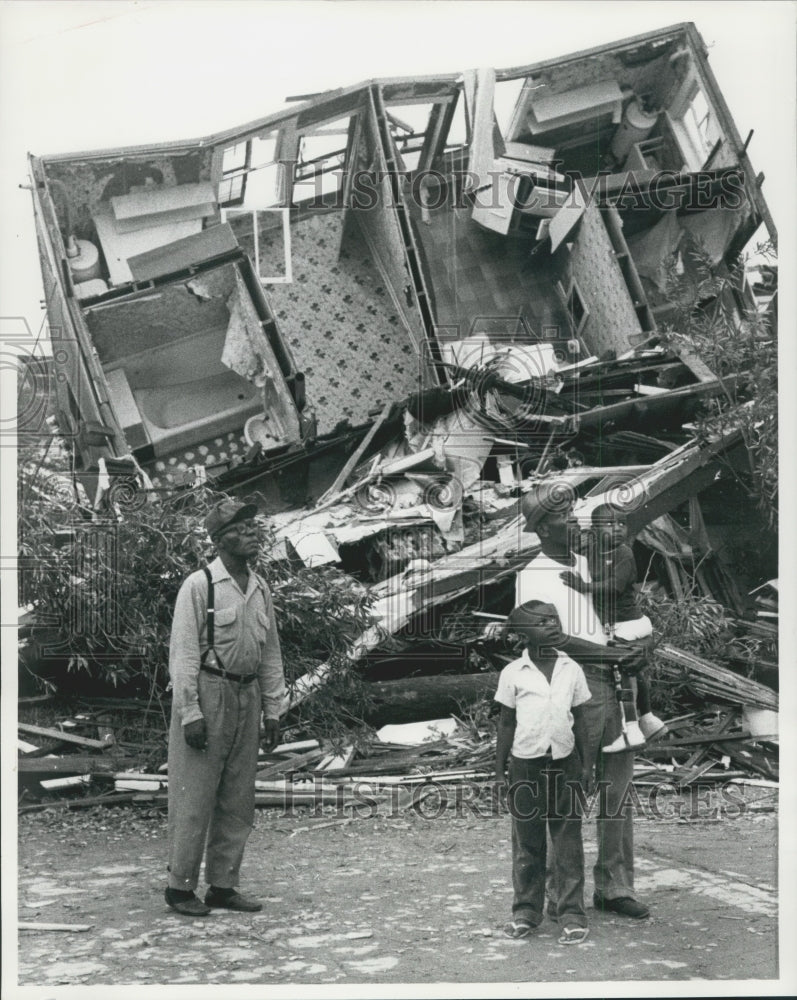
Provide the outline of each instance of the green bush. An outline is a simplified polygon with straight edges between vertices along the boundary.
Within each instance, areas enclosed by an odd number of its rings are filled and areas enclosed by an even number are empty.
[[[740,307],[740,292],[744,285],[745,261],[741,258],[725,273],[718,273],[705,249],[697,242],[686,251],[693,266],[693,278],[676,275],[671,267],[667,282],[667,298],[678,306],[665,331],[663,341],[677,348],[688,348],[700,357],[721,381],[723,392],[708,405],[708,412],[698,423],[698,430],[705,435],[735,426],[740,429],[751,459],[751,475],[745,485],[760,507],[770,527],[776,529],[778,514],[778,356],[777,333],[766,316],[751,309]],[[775,260],[775,250],[771,242],[757,246],[757,251],[766,258]]]
[[[62,674],[52,679],[59,691],[82,685],[104,694],[109,687],[127,695],[161,699],[168,685],[168,651],[172,614],[177,592],[185,577],[212,559],[215,554],[202,525],[208,510],[221,496],[203,487],[172,500],[139,503],[140,494],[98,519],[72,501],[63,489],[56,495],[46,485],[54,479],[38,476],[30,464],[20,468],[20,490],[26,501],[20,505],[20,604],[34,606],[36,617],[51,624],[64,652]],[[368,702],[361,681],[345,655],[355,639],[371,625],[370,598],[366,589],[334,567],[310,569],[261,556],[256,569],[267,579],[273,594],[288,684],[322,661],[331,663],[330,680],[302,705],[296,716],[321,736],[339,733],[347,714],[357,717]],[[262,553],[271,552],[275,538],[266,526]]]

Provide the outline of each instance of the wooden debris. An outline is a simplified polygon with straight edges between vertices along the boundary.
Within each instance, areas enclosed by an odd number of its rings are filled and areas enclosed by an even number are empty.
[[[297,755],[259,771],[257,775],[258,779],[262,781],[302,767],[306,767],[309,763],[317,761],[324,756],[324,752],[319,749],[314,749],[306,753]]]
[[[311,739],[297,742],[279,744],[267,753],[271,755],[294,754],[308,751],[318,749],[320,745],[318,740]]]
[[[300,827],[294,830],[289,836],[292,837],[305,832],[313,832],[320,829],[324,829],[332,827],[350,825],[352,821],[352,817],[348,817],[343,819],[337,819],[314,824],[312,826]]]
[[[381,412],[368,431],[358,447],[348,460],[328,490],[317,500],[316,507],[327,506],[329,501],[334,498],[343,487],[374,438],[377,432],[387,418],[392,407],[392,403],[387,402]]]
[[[416,721],[422,718],[437,718],[462,710],[462,706],[472,703],[483,697],[494,694],[497,686],[498,674],[490,672],[471,674],[445,674],[389,681],[370,682],[368,689],[374,707],[368,711],[367,720],[376,725],[392,722]]]
[[[355,749],[354,745],[349,745],[343,749],[340,753],[330,753],[318,763],[316,770],[321,771],[332,769],[345,769],[352,761],[355,754]]]
[[[32,759],[27,757],[20,758],[17,762],[17,769],[20,774],[62,775],[89,774],[112,774],[120,769],[120,759],[116,757],[93,757],[75,754],[57,757],[48,757]]]
[[[17,928],[23,931],[46,932],[57,932],[80,933],[89,931],[94,925],[92,924],[71,924],[49,923],[17,922]]]
[[[41,780],[40,783],[41,787],[47,791],[54,791],[71,787],[76,787],[89,784],[91,780],[91,774],[79,775]]]
[[[59,800],[54,802],[38,803],[30,805],[22,806],[18,810],[20,814],[48,809],[61,806],[70,809],[90,808],[98,805],[109,806],[128,803],[134,800],[134,793],[116,793],[112,794],[80,798]]]
[[[698,694],[710,700],[720,700],[740,705],[748,705],[777,711],[778,699],[776,692],[762,684],[748,679],[728,669],[717,665],[705,659],[667,644],[656,647],[655,656],[666,664],[665,673],[674,679],[684,681]]]
[[[52,739],[93,749],[104,750],[113,744],[113,740],[109,741],[91,739],[53,729],[21,723],[17,723],[17,728],[20,732]]]

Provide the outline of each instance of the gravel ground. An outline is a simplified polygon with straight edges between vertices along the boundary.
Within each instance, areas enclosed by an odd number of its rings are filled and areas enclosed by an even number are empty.
[[[67,812],[61,809],[19,817],[19,921],[91,925],[85,932],[19,930],[19,985],[192,984],[231,984],[350,984],[736,980],[771,979],[777,976],[777,813],[746,811],[733,820],[636,819],[637,889],[653,915],[643,922],[597,913],[591,908],[591,875],[586,882],[591,938],[581,947],[559,946],[555,924],[548,921],[529,939],[511,942],[500,933],[511,906],[509,817],[446,813],[435,820],[410,811],[349,821],[260,810],[245,858],[241,888],[264,901],[263,913],[248,915],[215,911],[207,920],[192,920],[175,915],[163,902],[167,826],[162,811],[131,808],[96,809]],[[595,827],[584,825],[588,867],[595,859]]]

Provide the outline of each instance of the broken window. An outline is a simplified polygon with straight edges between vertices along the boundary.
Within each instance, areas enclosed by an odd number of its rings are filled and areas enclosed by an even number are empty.
[[[253,211],[241,210],[224,210],[224,221],[230,224],[240,245],[250,257],[263,284],[286,284],[292,282],[290,221],[288,208],[266,208]]]
[[[276,133],[263,136],[258,136],[225,149],[222,170],[222,178],[219,188],[219,202],[222,207],[241,206],[253,210],[285,204],[285,166],[275,161],[277,141]]]
[[[511,123],[523,89],[525,77],[512,80],[497,81],[495,85],[494,112],[501,133],[505,138],[509,135]]]
[[[681,92],[680,101],[674,102],[671,112],[672,128],[688,167],[694,171],[703,167],[717,141],[723,137],[717,120],[715,111],[709,104],[702,90],[694,79],[690,78]]]
[[[349,134],[352,117],[346,117],[331,122],[327,122],[301,136],[295,174],[294,193],[294,201],[300,201],[323,197],[338,192],[342,187],[346,166]]]
[[[390,131],[401,159],[402,168],[410,173],[418,167],[434,104],[430,103],[399,105],[391,105],[385,110]]]
[[[220,182],[218,199],[220,205],[239,205],[243,203],[245,197],[247,176],[251,161],[251,142],[242,142],[225,149],[222,164],[222,178]]]

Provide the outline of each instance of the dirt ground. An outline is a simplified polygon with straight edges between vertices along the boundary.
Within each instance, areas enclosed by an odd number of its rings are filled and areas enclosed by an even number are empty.
[[[166,845],[165,814],[124,807],[22,815],[19,830],[19,921],[92,925],[87,932],[19,931],[19,985],[56,986],[60,984],[336,984],[566,982],[601,980],[702,980],[769,979],[777,976],[777,813],[747,811],[735,819],[636,818],[637,888],[653,915],[643,922],[597,913],[591,908],[591,873],[586,884],[591,938],[579,947],[558,946],[556,926],[548,919],[530,939],[511,942],[500,933],[511,906],[509,816],[445,815],[429,819],[410,811],[349,821],[259,810],[244,862],[241,888],[265,902],[262,914],[217,912],[203,920],[183,918],[168,909],[163,899]],[[595,824],[584,824],[588,867],[595,859]]]

